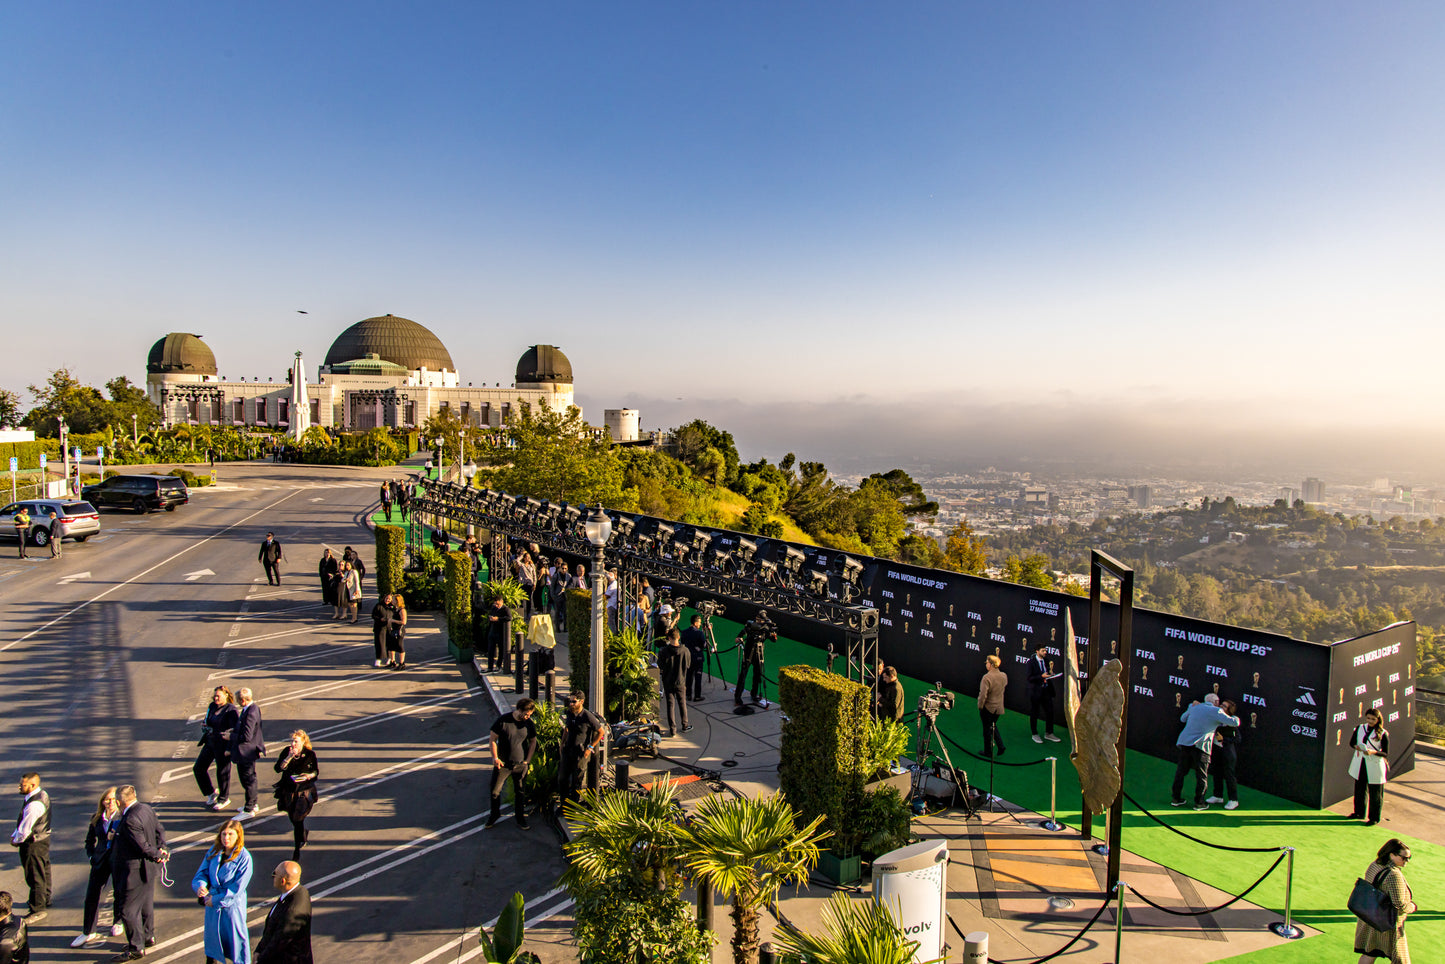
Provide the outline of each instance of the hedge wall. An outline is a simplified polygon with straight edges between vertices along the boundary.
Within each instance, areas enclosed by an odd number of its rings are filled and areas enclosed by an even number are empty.
[[[17,457],[19,470],[35,470],[39,468],[39,457],[40,453],[47,450],[47,446],[42,441],[12,442],[0,443],[0,470],[8,471],[10,457]],[[58,440],[51,447],[58,451]]]
[[[378,525],[375,530],[375,542],[376,580],[378,595],[384,595],[404,590],[404,564],[405,530],[399,526],[387,525]]]
[[[566,592],[566,624],[569,658],[569,685],[573,691],[587,692],[589,687],[591,619],[591,594],[589,590],[573,589]],[[595,712],[601,712],[593,707]]]
[[[463,551],[455,551],[446,553],[445,570],[445,603],[448,625],[448,638],[452,645],[460,649],[470,648],[472,644],[472,621],[471,608],[472,572],[470,555]]]
[[[783,666],[779,673],[780,703],[785,715],[782,727],[779,771],[782,791],[805,822],[824,815],[830,830],[840,828],[861,803],[865,778],[863,767],[866,728],[869,721],[869,688],[810,665]]]

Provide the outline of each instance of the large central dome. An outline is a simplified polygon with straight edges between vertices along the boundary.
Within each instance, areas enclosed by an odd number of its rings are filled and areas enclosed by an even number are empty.
[[[365,358],[371,354],[411,371],[424,367],[431,371],[456,371],[452,358],[443,343],[428,328],[408,319],[389,314],[363,320],[346,329],[333,343],[324,360],[323,367]]]

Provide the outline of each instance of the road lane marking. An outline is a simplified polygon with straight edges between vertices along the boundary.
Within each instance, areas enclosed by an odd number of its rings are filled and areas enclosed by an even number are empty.
[[[560,902],[554,907],[548,907],[547,902],[565,892],[565,888],[557,887],[536,898],[527,900],[525,906],[530,907],[543,906],[535,912],[537,916],[524,920],[524,926],[530,927],[555,915],[573,903],[570,897]],[[461,954],[468,941],[476,941],[476,929],[473,928],[442,946],[411,962],[411,964],[426,964],[443,955]],[[490,929],[496,925],[499,915],[482,924],[481,927]],[[458,956],[457,960],[468,960],[475,954],[464,957]],[[480,953],[480,943],[475,953]]]
[[[207,568],[184,574],[184,579],[188,582],[193,582],[205,576],[215,575],[214,570]]]
[[[32,638],[94,603],[127,586],[154,571],[170,563],[193,550],[260,515],[273,509],[297,493],[293,492],[225,527],[219,531],[177,552],[158,563],[128,579],[114,585],[28,633],[0,647],[0,652],[4,652],[15,646]]]

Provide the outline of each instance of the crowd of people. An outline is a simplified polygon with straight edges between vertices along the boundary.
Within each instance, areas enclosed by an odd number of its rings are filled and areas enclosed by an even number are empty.
[[[152,806],[139,802],[134,785],[110,786],[101,793],[86,829],[84,847],[89,866],[80,933],[70,944],[74,949],[97,943],[104,938],[99,926],[100,910],[108,889],[112,921],[108,936],[125,940],[123,948],[109,962],[137,961],[157,943],[154,915],[155,884],[166,876],[171,856],[164,827]],[[242,812],[223,823],[190,882],[204,913],[204,950],[208,964],[310,964],[310,899],[300,881],[299,851],[304,844],[304,812],[299,823],[295,811],[310,809],[290,802],[297,842],[292,860],[281,862],[272,877],[278,896],[253,955],[247,928],[247,889],[252,877],[252,857],[246,849]],[[46,920],[51,907],[52,879],[50,859],[52,803],[38,772],[26,772],[18,783],[24,802],[11,841],[19,850],[28,892],[28,913],[23,919],[13,915],[14,895],[0,890],[0,959],[7,964],[28,964],[30,956],[29,928]],[[283,775],[276,794],[294,798],[309,793],[314,803],[315,756],[300,730],[276,767]],[[214,760],[208,744],[196,762],[199,783]],[[236,723],[227,714],[208,714],[208,720]],[[214,809],[214,790],[207,795]]]

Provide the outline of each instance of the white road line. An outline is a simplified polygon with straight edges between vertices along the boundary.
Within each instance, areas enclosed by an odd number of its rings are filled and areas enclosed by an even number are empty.
[[[461,841],[487,829],[482,822],[488,814],[476,814],[465,819],[364,859],[342,870],[322,877],[307,884],[313,901],[323,899],[431,852]],[[161,949],[203,934],[205,928],[195,928],[161,943],[146,954],[148,960]],[[151,961],[151,964],[167,964],[202,949],[205,943],[200,942],[176,951],[166,957]],[[247,922],[248,928],[265,918],[260,912],[275,902],[273,897],[248,909],[248,919],[254,913],[256,918]],[[335,886],[322,889],[319,885],[342,878]],[[356,876],[356,871],[369,865],[376,865],[365,873]],[[462,832],[454,833],[469,824],[477,824]]]
[[[239,526],[257,516],[269,511],[293,496],[293,492],[205,538],[177,552],[158,563],[122,582],[118,583],[26,634],[0,647],[0,653],[32,638],[90,605],[102,599],[210,541]]]
[[[223,648],[245,645],[251,643],[306,634],[316,632],[327,627],[324,623],[309,626],[230,641],[224,643]]]
[[[322,694],[357,685],[375,679],[395,676],[396,670],[382,669],[351,677],[344,680],[315,685],[257,701],[258,705],[263,707],[275,704]],[[446,662],[455,662],[454,657],[445,656],[410,664],[409,666],[423,667],[436,665]]]
[[[301,588],[296,588],[264,593],[258,593],[248,598],[251,599],[263,599],[292,594],[299,592],[308,591]]]
[[[359,643],[350,645],[336,646],[326,643],[317,645],[327,647],[324,651],[317,653],[308,653],[253,665],[246,667],[245,673],[252,674],[272,667],[292,664],[338,653],[343,653],[352,649],[365,647],[371,648],[373,643]],[[222,678],[232,678],[237,675],[237,671],[233,669],[227,669],[210,674],[207,678],[207,682]]]
[[[488,736],[457,744],[379,769],[363,776],[328,785],[327,798],[332,799],[355,794],[372,787],[473,753],[479,748],[489,743],[490,737]],[[197,842],[169,848],[173,855],[199,846],[208,845],[214,839],[218,826],[185,833],[170,839],[171,844],[189,841]],[[249,819],[247,827],[268,822],[281,816],[271,805],[260,809],[259,814],[270,814]],[[230,815],[217,814],[217,819],[229,819]]]
[[[334,608],[322,603],[312,603],[256,612],[248,612],[250,599],[263,598],[262,596],[250,596],[242,606],[236,620],[241,621],[276,615],[289,612],[311,609]]]

